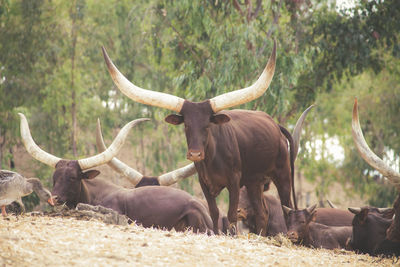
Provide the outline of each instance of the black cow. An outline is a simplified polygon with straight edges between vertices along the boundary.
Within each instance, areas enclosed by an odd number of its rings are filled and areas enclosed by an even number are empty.
[[[276,44],[274,44],[273,52],[262,74],[255,84],[246,88],[221,95],[202,102],[193,102],[171,95],[147,90],[137,87],[125,78],[114,65],[103,47],[103,53],[110,73],[117,87],[125,94],[134,100],[142,103],[170,109],[179,113],[167,116],[165,120],[169,123],[176,125],[184,123],[188,149],[187,158],[195,163],[202,189],[207,201],[213,223],[214,232],[218,233],[218,224],[219,212],[215,198],[225,186],[229,192],[229,202],[228,219],[234,229],[236,225],[240,186],[246,186],[249,193],[251,203],[256,213],[256,223],[257,233],[267,234],[268,216],[263,208],[262,199],[263,187],[270,177],[278,189],[279,196],[282,204],[292,207],[291,192],[293,193],[294,205],[296,207],[294,195],[294,148],[289,151],[288,142],[292,149],[293,141],[290,133],[283,127],[279,125],[267,114],[259,111],[237,110],[221,111],[227,108],[248,102],[262,95],[269,86],[275,70]]]
[[[175,228],[178,232],[191,228],[197,232],[211,232],[212,222],[204,206],[185,191],[163,186],[157,187],[144,187],[133,189],[127,189],[100,179],[93,179],[101,173],[96,170],[83,171],[108,162],[115,156],[122,146],[129,131],[134,125],[145,120],[136,120],[126,125],[120,132],[110,147],[98,155],[86,159],[76,160],[66,160],[58,158],[40,149],[34,142],[31,136],[26,118],[21,114],[21,135],[26,148],[31,155],[38,160],[55,168],[53,176],[53,188],[52,192],[56,204],[65,204],[72,209],[79,203],[84,203],[92,205],[98,205],[113,209],[121,214],[127,215],[131,219],[146,227],[157,227],[169,229]]]

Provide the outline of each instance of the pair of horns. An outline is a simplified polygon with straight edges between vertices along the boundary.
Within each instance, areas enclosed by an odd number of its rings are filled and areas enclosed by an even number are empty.
[[[104,47],[102,47],[104,58],[112,78],[117,87],[127,96],[133,100],[140,103],[165,108],[179,113],[181,110],[185,99],[165,93],[157,92],[141,88],[132,83],[118,70],[109,57]],[[276,41],[274,41],[273,51],[263,72],[256,82],[251,86],[231,92],[220,95],[210,99],[210,103],[213,110],[215,112],[231,107],[252,101],[262,95],[268,88],[274,75],[276,59]]]
[[[349,207],[348,210],[354,214],[358,214],[364,209],[365,211],[367,208],[369,212],[369,209],[368,208],[354,207]],[[374,208],[380,213],[387,213],[385,212],[393,211],[393,209],[391,208]]]
[[[108,162],[113,159],[122,147],[131,128],[142,122],[149,120],[150,119],[136,119],[126,124],[120,131],[108,149],[101,153],[97,155],[91,157],[78,160],[78,163],[82,170],[84,170],[104,164]],[[34,141],[31,135],[28,123],[26,117],[22,113],[18,113],[20,117],[21,121],[20,127],[22,140],[28,152],[36,159],[54,168],[61,159],[53,155],[42,150]]]
[[[294,210],[284,205],[282,205],[283,211],[286,213],[284,214],[288,214],[292,211],[297,211],[295,210]],[[310,214],[316,209],[317,205],[318,204],[314,204],[314,205],[307,208],[305,210]]]
[[[162,175],[157,178],[160,185],[168,186],[178,182],[179,181],[196,173],[196,168],[195,170],[194,162],[188,165],[168,173]],[[128,178],[135,187],[140,181],[143,177],[143,174],[132,168],[115,157],[107,163],[112,169]],[[101,153],[107,149],[104,142],[102,134],[100,121],[98,118],[97,124],[96,139],[97,148]]]
[[[394,170],[389,166],[381,159],[371,150],[366,142],[361,129],[359,121],[358,112],[357,100],[356,98],[353,106],[352,127],[352,131],[353,139],[358,151],[361,156],[369,165],[377,170],[391,182],[397,189],[400,193],[400,173]]]

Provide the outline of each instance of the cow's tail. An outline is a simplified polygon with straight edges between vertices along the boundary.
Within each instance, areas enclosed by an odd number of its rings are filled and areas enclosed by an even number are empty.
[[[292,186],[292,190],[294,206],[295,210],[297,210],[297,202],[295,193],[294,178],[294,163],[295,157],[294,144],[293,139],[291,134],[287,129],[280,125],[279,126],[281,131],[285,136],[289,142],[290,148],[290,160],[291,174]]]

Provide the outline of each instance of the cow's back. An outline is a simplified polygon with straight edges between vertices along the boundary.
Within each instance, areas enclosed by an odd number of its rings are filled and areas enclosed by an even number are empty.
[[[337,209],[333,208],[320,208],[316,209],[316,215],[315,222],[318,223],[330,226],[350,226],[352,225],[352,221],[354,217],[354,214],[346,210]]]
[[[242,169],[241,170],[244,174],[249,173],[265,173],[273,168],[276,160],[279,158],[279,153],[283,152],[279,149],[282,144],[286,145],[286,140],[281,132],[279,127],[268,114],[260,111],[236,110],[221,111],[232,119],[227,124],[217,125],[212,127],[213,135],[217,142],[217,146],[216,150],[218,154],[230,157],[232,153],[238,152]]]
[[[345,248],[347,239],[351,237],[352,231],[352,226],[329,226],[317,223],[310,222],[309,226],[309,230],[311,239],[309,244],[306,245],[318,248],[334,249],[337,248]]]
[[[130,190],[125,192],[126,214],[133,220],[143,225],[144,227],[159,226],[171,229],[175,226],[177,222],[187,215],[187,211],[191,208],[197,209],[200,207],[200,211],[203,216],[207,216],[208,222],[210,225],[211,220],[202,204],[195,205],[198,201],[185,191],[165,186],[150,186],[146,187],[142,187]]]

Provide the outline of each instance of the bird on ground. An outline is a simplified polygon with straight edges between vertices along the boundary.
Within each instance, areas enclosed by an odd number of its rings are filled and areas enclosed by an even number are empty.
[[[41,181],[37,178],[26,178],[18,173],[6,170],[0,170],[0,205],[3,216],[7,216],[5,207],[15,201],[17,201],[23,208],[21,197],[28,195],[35,191],[38,196],[40,200],[48,202],[50,205],[54,206],[53,198],[49,190],[43,187]]]

